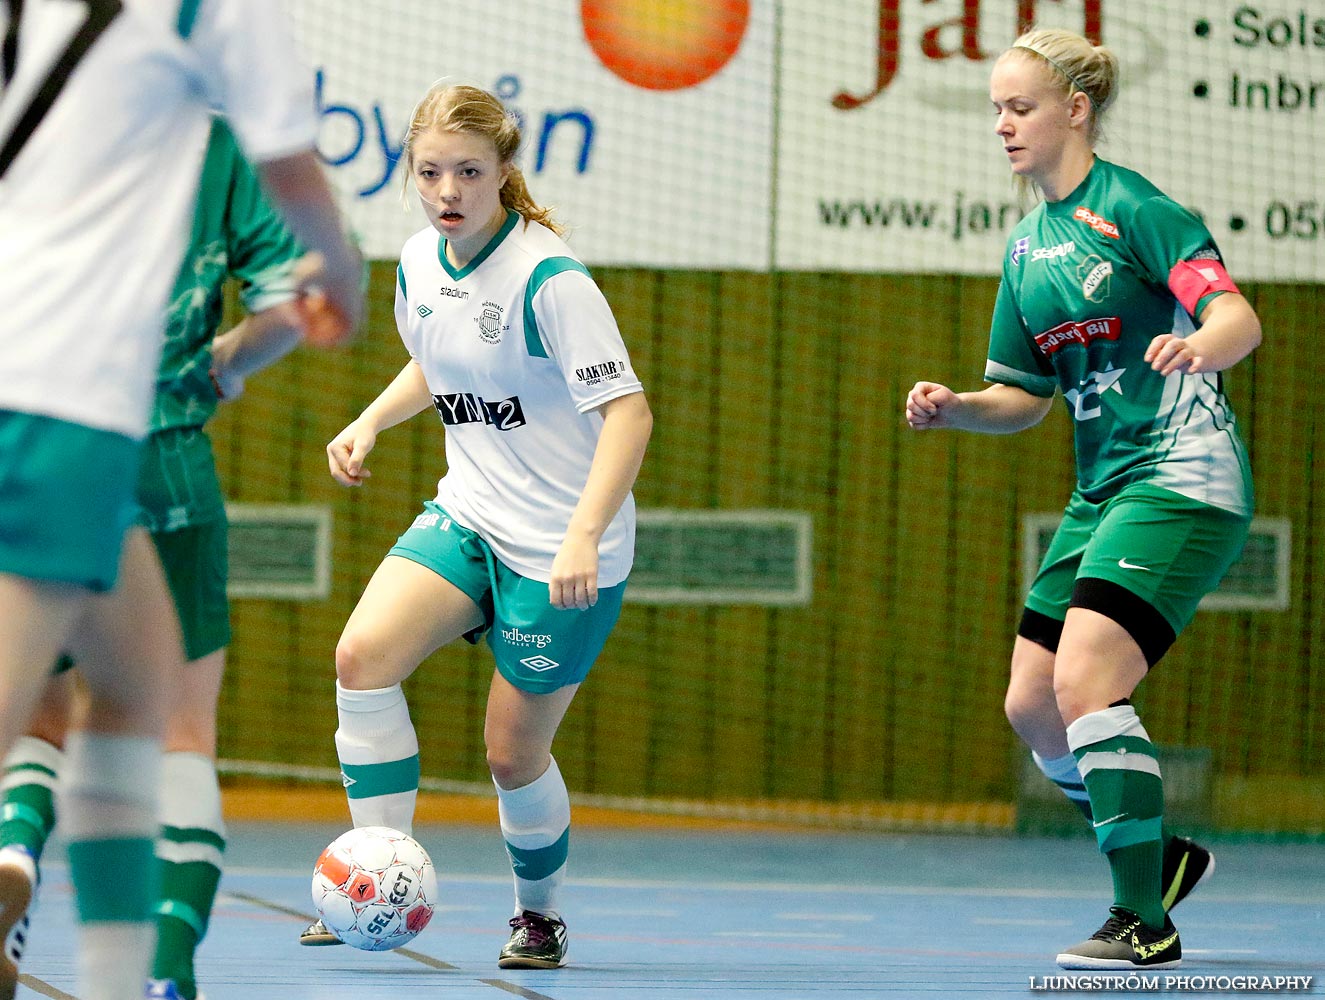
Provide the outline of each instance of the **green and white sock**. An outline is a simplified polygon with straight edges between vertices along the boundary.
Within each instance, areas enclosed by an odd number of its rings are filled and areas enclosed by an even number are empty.
[[[1104,818],[1092,821],[1099,847],[1109,860],[1114,883],[1115,904],[1133,911],[1148,925],[1160,929],[1165,919],[1161,895],[1163,788],[1157,753],[1131,704],[1124,704],[1085,715],[1068,726],[1067,737],[1088,790],[1093,816]]]
[[[339,725],[334,737],[354,827],[384,826],[411,833],[420,775],[418,740],[401,686],[364,690],[347,690],[336,684],[336,699]]]
[[[559,919],[558,901],[559,891],[565,879],[570,831],[570,806],[568,792],[556,762],[553,758],[543,775],[528,785],[508,790],[497,786],[500,826],[512,866],[516,901],[516,913],[529,910]]]
[[[55,795],[60,773],[64,765],[64,753],[52,744],[33,736],[23,736],[18,739],[5,760],[3,775],[0,779],[0,847],[18,845],[28,849],[38,862],[55,822]]]
[[[153,842],[158,826],[158,801],[161,760],[160,744],[148,738],[77,732],[68,739],[66,770],[57,805],[67,842],[71,879],[75,888],[79,934],[77,995],[84,1000],[110,1000],[141,995],[150,964],[155,930],[152,913],[157,894]]]
[[[197,989],[193,955],[205,935],[221,876],[226,840],[216,768],[210,757],[198,753],[172,752],[164,756],[160,832],[156,845],[160,887],[156,908],[157,944],[152,970],[152,978],[173,980],[182,996],[194,1000]]]

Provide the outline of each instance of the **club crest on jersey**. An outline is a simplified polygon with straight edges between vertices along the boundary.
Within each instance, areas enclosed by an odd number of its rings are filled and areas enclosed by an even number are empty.
[[[480,339],[489,344],[500,344],[502,337],[502,333],[510,328],[502,322],[503,317],[501,305],[490,301],[484,301],[481,311],[475,320],[479,330]]]
[[[1108,297],[1113,267],[1112,263],[1092,254],[1078,268],[1078,273],[1082,279],[1082,292],[1085,298],[1096,303],[1102,302]]]
[[[1030,241],[1029,237],[1021,237],[1015,241],[1011,255],[1011,261],[1014,266],[1019,266],[1022,258],[1029,250],[1029,245]]]

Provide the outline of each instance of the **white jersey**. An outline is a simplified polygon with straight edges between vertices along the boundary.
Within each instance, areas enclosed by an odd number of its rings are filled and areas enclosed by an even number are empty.
[[[299,64],[285,17],[273,0],[25,0],[18,24],[9,24],[9,5],[0,3],[0,38],[14,40],[5,46],[0,98],[0,409],[39,414],[139,439],[146,431],[163,331],[166,299],[179,269],[214,108],[224,113],[250,159],[261,162],[313,147],[316,132],[311,73]]]
[[[503,563],[525,577],[545,582],[585,484],[603,423],[595,408],[614,398],[642,391],[609,306],[584,266],[554,233],[511,212],[499,234],[464,268],[456,271],[445,258],[445,240],[431,227],[416,234],[403,247],[397,281],[395,314],[401,337],[424,376],[445,428],[447,472],[438,485],[437,502],[462,525],[480,533]],[[634,499],[629,496],[600,541],[599,585],[607,588],[626,580],[633,562],[635,525]]]

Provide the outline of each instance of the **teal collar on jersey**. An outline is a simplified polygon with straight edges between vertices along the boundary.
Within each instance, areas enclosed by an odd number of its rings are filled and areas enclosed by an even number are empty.
[[[438,258],[441,265],[453,280],[460,280],[473,271],[487,259],[514,228],[521,216],[513,210],[508,209],[507,218],[500,229],[477,255],[459,270],[453,268],[446,256],[447,239],[440,237],[438,243]]]

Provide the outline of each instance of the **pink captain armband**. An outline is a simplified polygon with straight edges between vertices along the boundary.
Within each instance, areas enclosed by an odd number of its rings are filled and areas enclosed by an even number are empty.
[[[1171,269],[1168,279],[1168,287],[1187,312],[1194,317],[1200,300],[1214,291],[1241,293],[1220,260],[1182,260]]]

